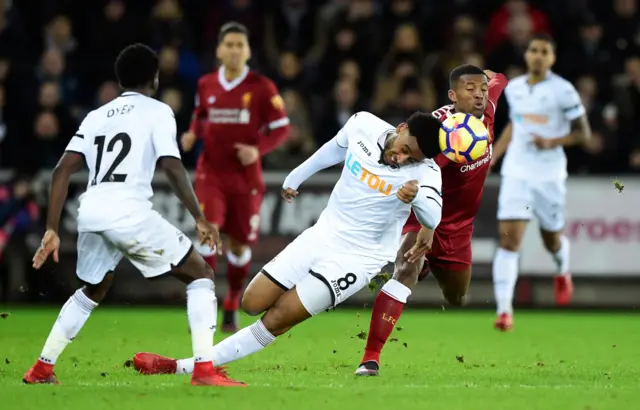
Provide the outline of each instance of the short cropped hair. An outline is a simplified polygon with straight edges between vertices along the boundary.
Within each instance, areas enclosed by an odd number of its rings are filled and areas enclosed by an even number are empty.
[[[556,43],[552,36],[546,33],[537,33],[533,35],[532,35],[530,39],[528,44],[530,45],[532,41],[542,41],[547,43],[551,45],[552,48],[555,52],[556,48]]]
[[[117,58],[114,66],[115,70],[115,74],[121,87],[129,89],[143,87],[153,82],[159,68],[159,61],[157,53],[147,46],[141,43],[137,43],[128,46],[121,51]]]
[[[241,34],[245,35],[248,39],[249,35],[249,31],[246,26],[237,22],[232,21],[224,24],[219,30],[218,39],[219,44],[223,41],[227,34],[233,34],[231,33]]]
[[[410,116],[406,122],[409,130],[409,134],[415,137],[418,145],[423,155],[428,158],[435,158],[441,151],[439,143],[439,132],[441,128],[441,122],[430,113],[416,112]]]
[[[452,70],[449,77],[449,83],[450,89],[454,89],[458,81],[462,76],[467,75],[485,75],[484,71],[479,67],[469,64],[465,64],[457,67]]]

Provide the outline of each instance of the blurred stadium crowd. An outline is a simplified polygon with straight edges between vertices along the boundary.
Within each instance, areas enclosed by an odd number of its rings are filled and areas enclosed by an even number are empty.
[[[161,63],[161,87],[158,98],[170,105],[176,113],[179,133],[188,128],[198,76],[215,69],[214,53],[219,26],[232,19],[249,27],[253,50],[252,67],[274,79],[284,99],[293,125],[289,141],[263,161],[266,168],[290,168],[332,136],[355,110],[369,110],[396,124],[414,110],[431,110],[447,102],[447,72],[460,63],[472,63],[513,77],[524,72],[522,55],[530,35],[535,32],[551,32],[558,42],[558,60],[555,70],[575,83],[587,108],[595,133],[589,146],[569,152],[572,173],[622,173],[640,170],[640,138],[637,134],[640,109],[640,12],[635,0],[267,0],[0,0],[4,9],[0,15],[0,167],[29,173],[52,168],[86,112],[114,98],[120,92],[111,72],[114,58],[123,46],[141,40],[159,51]],[[506,120],[506,110],[502,103],[497,130]],[[193,166],[195,159],[193,154],[184,157],[188,165]]]

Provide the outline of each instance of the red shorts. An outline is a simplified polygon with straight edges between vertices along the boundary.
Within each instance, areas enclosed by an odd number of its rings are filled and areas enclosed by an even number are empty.
[[[471,224],[461,229],[458,228],[454,229],[449,228],[445,225],[441,225],[435,230],[432,251],[425,257],[430,267],[436,267],[443,270],[452,271],[462,271],[466,270],[471,266],[472,260],[472,250],[471,245],[473,229],[473,224]],[[419,232],[421,226],[412,212],[403,229],[402,233],[403,235],[409,232]]]
[[[218,185],[206,182],[206,178],[196,178],[195,191],[201,207],[206,218],[212,223],[218,226],[222,232],[232,239],[242,244],[250,244],[258,240],[260,224],[260,212],[263,196],[262,190],[255,190],[250,193],[243,193],[231,192]]]

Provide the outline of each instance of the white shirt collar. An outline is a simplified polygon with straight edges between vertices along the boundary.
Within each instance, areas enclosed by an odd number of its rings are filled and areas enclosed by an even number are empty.
[[[225,90],[225,91],[229,91],[233,89],[243,82],[247,76],[249,72],[249,67],[245,66],[240,76],[235,79],[231,81],[227,81],[225,74],[226,70],[223,64],[218,71],[218,80],[220,84]]]

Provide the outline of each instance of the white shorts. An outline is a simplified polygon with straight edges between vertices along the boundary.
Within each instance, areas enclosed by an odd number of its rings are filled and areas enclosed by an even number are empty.
[[[77,246],[78,257],[77,266],[77,276],[83,281],[90,284],[96,284],[101,283],[107,273],[114,270],[124,256],[147,278],[156,277],[171,270],[172,266],[180,266],[189,254],[193,243],[186,236],[155,211],[150,210],[145,212],[136,223],[128,227],[98,232],[79,232]]]
[[[566,180],[533,181],[516,178],[502,177],[498,201],[498,210],[497,217],[499,221],[508,220],[529,220],[534,216],[538,219],[541,229],[551,232],[560,232],[565,226],[565,212]]]
[[[358,252],[350,251],[349,247],[338,239],[333,240],[323,240],[321,234],[312,226],[301,234],[263,268],[262,272],[271,280],[283,289],[288,290],[295,286],[300,300],[310,314],[314,315],[339,304],[366,286],[389,262],[372,256],[364,256]]]

